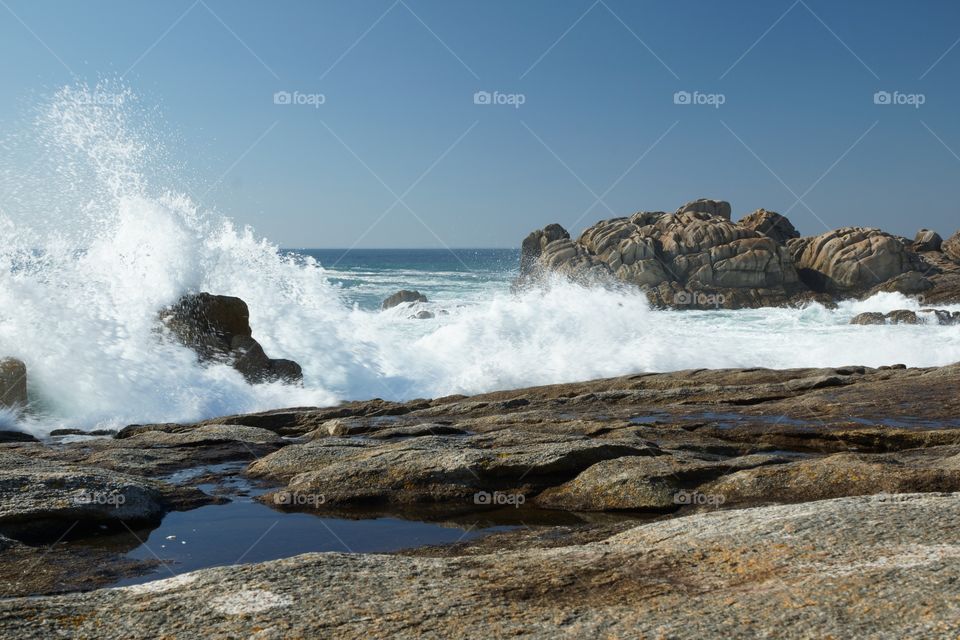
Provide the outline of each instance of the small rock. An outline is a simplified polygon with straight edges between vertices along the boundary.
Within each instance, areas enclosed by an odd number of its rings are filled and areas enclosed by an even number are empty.
[[[431,319],[435,317],[435,314],[429,311],[425,310],[421,310],[416,314],[408,318],[411,319]]]
[[[414,290],[401,290],[390,296],[383,301],[381,308],[383,310],[389,309],[405,303],[423,303],[428,302],[427,297],[419,292]]]

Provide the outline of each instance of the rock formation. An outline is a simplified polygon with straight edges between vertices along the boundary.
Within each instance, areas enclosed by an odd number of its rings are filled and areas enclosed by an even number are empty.
[[[627,217],[603,220],[586,229],[576,241],[557,223],[533,232],[522,243],[519,285],[535,283],[552,273],[580,282],[627,283],[642,288],[654,304],[668,306],[755,307],[802,303],[814,299],[828,304],[843,298],[868,296],[879,291],[895,291],[910,295],[931,292],[933,302],[960,301],[960,235],[942,243],[937,232],[923,229],[912,242],[872,228],[846,227],[811,237],[802,237],[787,218],[762,208],[734,223],[728,202],[702,199],[685,204],[674,213],[643,212]]]
[[[429,301],[426,296],[417,291],[406,290],[402,290],[391,295],[382,302],[381,309],[384,310],[392,308],[401,304],[412,303],[424,303]]]
[[[290,383],[298,383],[303,379],[300,365],[290,360],[269,358],[259,343],[253,338],[249,322],[249,311],[245,302],[239,298],[200,293],[183,296],[176,304],[161,312],[160,319],[173,336],[183,344],[194,350],[202,361],[221,361],[229,363],[251,383],[282,381]]]

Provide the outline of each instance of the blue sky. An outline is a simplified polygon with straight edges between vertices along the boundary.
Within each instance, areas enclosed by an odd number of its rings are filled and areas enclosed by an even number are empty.
[[[688,199],[711,197],[730,200],[738,217],[762,207],[786,213],[805,235],[844,225],[876,226],[910,236],[921,225],[937,229],[945,236],[960,227],[955,185],[960,177],[960,125],[954,108],[960,101],[960,3],[949,0],[845,0],[691,1],[617,0],[335,0],[264,2],[231,0],[52,2],[41,0],[0,1],[0,52],[5,60],[0,88],[0,128],[21,128],[35,101],[68,83],[120,77],[143,101],[160,109],[175,159],[183,163],[189,176],[211,188],[203,202],[288,247],[514,247],[532,229],[557,221],[576,233],[596,220],[641,210],[673,210]],[[477,91],[497,92],[504,104],[474,104]],[[275,104],[276,92],[289,92],[293,104]],[[875,104],[877,91],[890,93],[892,104]]]

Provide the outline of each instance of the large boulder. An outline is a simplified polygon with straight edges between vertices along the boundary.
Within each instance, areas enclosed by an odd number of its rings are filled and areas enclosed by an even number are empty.
[[[743,228],[752,230],[773,240],[778,244],[785,245],[789,239],[799,238],[800,234],[786,217],[778,213],[766,210],[761,208],[740,220],[737,225]]]
[[[178,341],[194,350],[202,361],[219,361],[228,363],[236,369],[251,383],[273,382],[278,381],[297,383],[302,380],[302,370],[299,364],[290,360],[269,358],[252,335],[247,304],[239,298],[201,293],[185,295],[173,305],[160,313],[160,320]]]
[[[960,262],[960,231],[958,231],[945,241],[942,244],[942,251],[950,258],[955,261]]]
[[[915,252],[937,251],[941,251],[943,242],[942,237],[935,231],[927,229],[920,229],[917,233],[911,247]]]
[[[676,213],[678,214],[691,213],[702,213],[723,218],[727,220],[731,219],[732,208],[729,202],[702,198],[694,201],[689,202],[679,208]]]
[[[381,309],[384,310],[392,308],[404,303],[424,303],[428,301],[426,296],[417,291],[405,290],[401,290],[391,295],[382,302]]]
[[[22,361],[11,358],[0,359],[0,407],[21,407],[27,405],[27,386],[26,382],[27,374],[26,366]]]
[[[674,215],[663,212],[640,212],[628,217],[603,220],[590,227],[574,242],[560,225],[551,225],[530,235],[524,242],[521,260],[521,281],[545,273],[557,273],[579,280],[624,282],[642,287],[655,303],[676,306],[707,300],[711,306],[753,306],[762,299],[781,304],[800,285],[790,252],[775,238],[730,221],[730,204],[721,201],[699,200],[684,205]],[[783,238],[791,234],[792,225],[781,216]],[[771,218],[764,229],[773,233],[777,219]]]
[[[819,236],[792,241],[788,245],[793,252],[801,279],[813,290],[852,295],[864,293],[873,287],[912,271],[923,270],[923,264],[919,257],[895,237],[878,229],[855,227],[845,227],[825,233]]]

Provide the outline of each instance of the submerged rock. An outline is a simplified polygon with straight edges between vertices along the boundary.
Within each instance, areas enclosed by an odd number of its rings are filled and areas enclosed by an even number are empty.
[[[393,308],[401,304],[414,303],[425,303],[429,301],[426,296],[417,291],[409,290],[402,290],[393,294],[384,300],[381,305],[382,310]]]
[[[251,383],[275,382],[298,383],[302,380],[302,370],[299,364],[290,360],[268,358],[260,344],[253,338],[249,322],[249,311],[245,302],[239,298],[201,293],[183,296],[177,303],[160,313],[161,321],[178,341],[194,350],[203,361],[217,360],[227,362],[236,369]]]
[[[915,312],[911,310],[895,310],[885,314],[878,312],[867,312],[859,314],[850,320],[850,324],[862,325],[909,324],[923,324],[924,320]],[[952,312],[944,310],[930,309],[922,309],[920,313],[932,314],[937,325],[953,325],[960,324],[960,312]]]
[[[26,406],[28,401],[27,392],[27,372],[25,364],[20,360],[12,358],[0,358],[0,407],[16,408]]]

